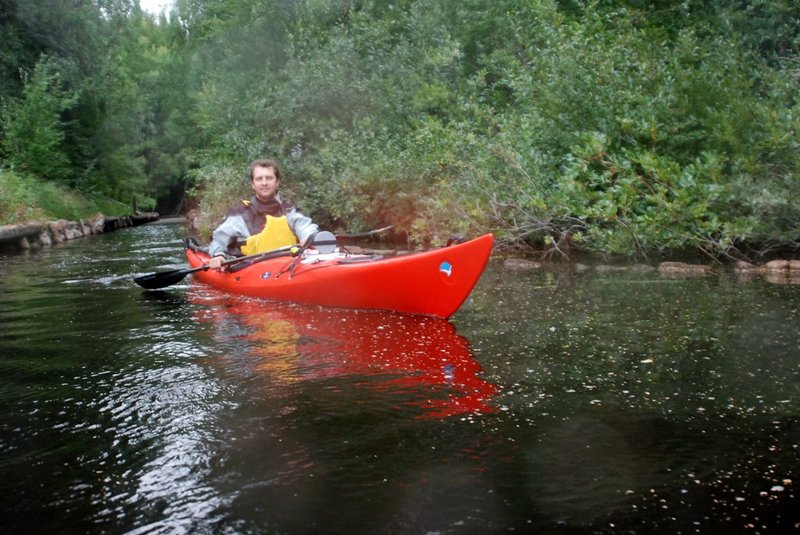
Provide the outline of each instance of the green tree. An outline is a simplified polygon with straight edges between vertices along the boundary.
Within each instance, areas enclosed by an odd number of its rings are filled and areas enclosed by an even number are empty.
[[[65,62],[44,56],[36,65],[32,74],[23,74],[24,86],[22,98],[7,100],[4,104],[2,114],[3,131],[2,148],[6,162],[19,170],[52,180],[63,180],[69,177],[73,171],[70,160],[64,150],[65,134],[64,112],[72,108],[79,98],[75,92],[64,87],[61,71],[71,66]]]

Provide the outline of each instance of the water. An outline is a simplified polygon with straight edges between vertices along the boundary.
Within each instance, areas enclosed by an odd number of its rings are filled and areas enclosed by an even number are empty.
[[[498,533],[774,533],[800,530],[797,492],[800,464],[800,285],[774,284],[758,277],[745,282],[727,274],[682,280],[630,273],[572,275],[544,270],[520,274],[493,261],[468,303],[449,321],[373,312],[343,311],[272,303],[227,296],[186,279],[163,292],[144,292],[132,282],[135,275],[182,266],[181,226],[153,225],[90,237],[42,250],[0,257],[0,531],[10,533]]]

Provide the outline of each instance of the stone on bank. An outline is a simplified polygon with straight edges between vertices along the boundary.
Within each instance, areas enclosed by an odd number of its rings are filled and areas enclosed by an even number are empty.
[[[14,248],[22,250],[34,247],[48,246],[81,237],[113,231],[122,228],[137,226],[160,219],[159,214],[154,212],[148,212],[119,217],[115,216],[107,217],[101,214],[87,220],[69,221],[62,219],[45,223],[29,222],[0,226],[0,248]]]

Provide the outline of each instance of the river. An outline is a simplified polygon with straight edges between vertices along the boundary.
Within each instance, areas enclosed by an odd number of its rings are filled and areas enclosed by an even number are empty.
[[[133,282],[133,276],[183,266],[181,225],[154,224],[86,238],[26,253],[0,256],[0,533],[643,533],[774,533],[800,530],[800,424],[800,285],[774,284],[760,277],[741,281],[729,272],[686,279],[663,278],[656,272],[571,273],[546,270],[512,271],[493,260],[467,303],[448,321],[378,312],[336,310],[274,303],[223,295],[189,278],[161,292],[145,292]]]

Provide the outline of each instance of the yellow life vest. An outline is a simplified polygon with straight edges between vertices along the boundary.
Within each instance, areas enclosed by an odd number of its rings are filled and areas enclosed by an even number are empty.
[[[293,245],[297,243],[297,239],[288,224],[287,218],[285,215],[277,217],[266,215],[266,223],[262,231],[247,238],[246,243],[241,246],[241,250],[244,255],[250,255],[265,252],[287,246]]]

